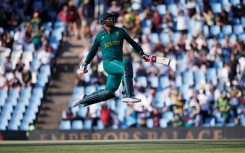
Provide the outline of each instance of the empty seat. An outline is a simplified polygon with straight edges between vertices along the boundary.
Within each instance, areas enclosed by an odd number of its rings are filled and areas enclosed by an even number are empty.
[[[146,121],[146,124],[147,128],[153,128],[154,126],[154,122],[152,118],[148,118]]]
[[[162,4],[158,4],[160,5],[157,5],[157,11],[158,11],[160,16],[163,17],[166,13],[166,5]]]
[[[166,45],[167,44],[170,42],[170,37],[168,33],[162,32],[161,32],[159,36],[160,37],[160,41],[164,44]]]
[[[159,81],[162,88],[166,88],[170,85],[168,76],[162,76],[162,78],[161,76]]]
[[[206,76],[207,82],[211,82],[210,81],[215,85],[217,84],[217,78],[216,69],[214,68],[208,68],[207,71]]]
[[[70,130],[71,128],[71,121],[69,120],[61,120],[60,123],[60,130]]]
[[[71,129],[75,130],[79,130],[83,129],[83,122],[80,120],[76,120],[72,121]]]
[[[199,83],[206,82],[205,73],[200,69],[199,69],[195,71],[194,74],[195,85],[198,86],[201,84]]]
[[[92,127],[92,120],[90,119],[88,119],[84,121],[84,127],[83,125],[84,129],[91,129]]]
[[[161,118],[160,121],[160,127],[162,128],[166,128],[168,124],[166,119],[165,118]]]
[[[137,77],[136,78],[136,82],[137,80],[136,85],[138,87],[147,87],[147,78],[144,76],[139,76]]]
[[[219,3],[215,3],[211,4],[212,11],[215,13],[221,13],[222,9],[221,4]]]
[[[169,4],[168,6],[167,4],[167,9],[173,16],[177,16],[178,12],[178,8],[176,4]]]
[[[159,85],[158,77],[156,76],[152,77],[149,77],[148,79],[151,84],[151,87],[157,88]]]
[[[194,84],[194,78],[193,71],[192,70],[188,70],[183,72],[183,78],[182,76],[183,80],[183,83],[182,84],[189,86],[195,85]]]
[[[224,25],[222,28],[222,30],[223,34],[228,35],[232,34],[232,26],[230,25]]]
[[[243,25],[234,25],[233,28],[234,33],[238,35],[239,34],[243,33]]]
[[[216,36],[219,35],[221,30],[219,29],[221,29],[219,25],[214,25],[210,27],[210,32],[212,36]]]

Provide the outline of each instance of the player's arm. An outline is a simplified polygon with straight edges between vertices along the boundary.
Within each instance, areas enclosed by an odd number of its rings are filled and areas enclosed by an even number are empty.
[[[92,46],[91,47],[89,52],[88,55],[87,55],[85,60],[84,63],[81,64],[77,72],[81,74],[87,73],[88,72],[87,67],[87,66],[92,60],[96,54],[98,50],[100,42],[99,44],[99,40],[97,36]]]
[[[150,62],[150,56],[144,53],[144,52],[140,45],[131,38],[127,32],[123,29],[123,32],[124,38],[134,49],[138,54],[142,56],[142,57],[146,62]]]

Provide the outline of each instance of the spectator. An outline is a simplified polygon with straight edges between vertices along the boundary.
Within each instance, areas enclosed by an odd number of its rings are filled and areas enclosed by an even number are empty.
[[[138,120],[139,121],[137,121],[139,125],[139,127],[146,127],[147,125],[146,126],[147,118],[147,110],[144,106],[143,104],[142,107],[142,111],[138,112],[138,116],[137,114],[138,118],[137,116]]]
[[[235,83],[231,83],[229,91],[227,94],[229,102],[230,108],[230,112],[233,114],[234,120],[235,125],[238,125],[239,123],[238,117],[238,113],[239,103],[240,105],[239,99],[241,96],[241,92],[236,85],[233,84]]]
[[[126,124],[128,128],[131,127],[136,127],[136,120],[137,122],[136,117],[136,113],[134,108],[132,104],[129,104],[126,110],[126,116],[125,114]]]
[[[102,105],[101,112],[101,120],[104,126],[104,128],[111,128],[112,126],[112,121],[113,123],[112,119],[112,115],[114,112],[109,108],[108,107],[107,103],[105,103]]]
[[[72,0],[68,0],[68,10],[67,8],[68,14],[68,25],[69,31],[71,36],[74,36],[79,37],[78,32],[77,22],[79,19],[77,12],[77,7],[74,5]]]
[[[160,119],[162,116],[162,115],[158,110],[157,108],[153,108],[152,112],[151,113],[150,118],[154,119],[153,120],[153,127],[159,127],[160,125]]]
[[[206,120],[209,116],[210,115],[209,112],[210,108],[210,104],[208,100],[208,98],[205,91],[200,90],[197,96],[197,100],[199,101],[200,105],[200,114],[202,118],[202,123],[206,121]]]
[[[182,127],[184,124],[184,122],[180,115],[181,114],[175,114],[172,120],[171,119],[171,123],[172,127],[176,128],[177,127]]]
[[[217,102],[216,100],[217,111],[221,113],[221,118],[222,118],[224,123],[229,123],[230,115],[230,107],[228,99],[224,92],[223,92],[220,98],[218,98]]]
[[[64,31],[64,41],[68,35],[68,29],[69,31],[68,26],[68,9],[67,5],[64,5],[62,9],[58,14],[59,21],[60,19],[64,24],[65,25],[64,28],[65,28]]]
[[[32,33],[32,38],[35,49],[36,50],[38,50],[41,46],[42,40],[41,42],[42,34],[42,33],[40,25],[36,25],[33,30]]]
[[[31,71],[28,69],[27,68],[26,66],[25,66],[22,73],[22,80],[21,80],[24,86],[26,87],[31,85],[32,77]]]
[[[71,120],[71,121],[75,119],[76,117],[77,116],[73,113],[71,108],[69,107],[65,109],[64,109],[62,113],[62,119],[65,120]]]
[[[185,39],[187,37],[188,23],[188,17],[184,11],[182,10],[180,11],[179,12],[177,16],[177,23],[176,27],[177,29],[181,34],[181,39]]]
[[[189,108],[191,109],[190,112],[190,117],[194,120],[194,124],[196,128],[197,127],[201,125],[201,114],[200,116],[201,111],[201,107],[198,99],[196,98],[198,97],[193,96],[195,97],[192,97],[189,103]]]
[[[83,4],[80,6],[78,11],[80,16],[81,22],[81,30],[80,34],[82,38],[89,38],[91,34],[90,33],[90,26],[93,20],[94,13],[94,9],[91,4],[90,1],[91,0],[85,0]]]

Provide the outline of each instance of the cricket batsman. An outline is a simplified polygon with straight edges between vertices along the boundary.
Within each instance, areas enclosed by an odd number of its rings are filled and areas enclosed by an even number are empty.
[[[115,97],[114,93],[119,87],[122,80],[123,88],[125,95],[122,101],[128,103],[136,103],[141,101],[140,99],[136,98],[134,94],[133,83],[133,71],[132,64],[128,62],[124,63],[123,60],[123,41],[126,40],[134,49],[146,62],[150,61],[149,55],[145,54],[139,44],[134,41],[124,29],[115,26],[116,17],[112,14],[106,12],[99,17],[99,21],[103,27],[104,30],[98,33],[83,64],[79,66],[78,72],[81,74],[88,73],[87,66],[91,61],[96,54],[99,47],[101,47],[103,64],[103,68],[108,75],[107,81],[104,89],[95,91],[95,92],[89,95],[85,95],[79,99],[74,102],[73,107],[79,106],[78,105],[83,103],[84,107],[93,104],[110,99]]]

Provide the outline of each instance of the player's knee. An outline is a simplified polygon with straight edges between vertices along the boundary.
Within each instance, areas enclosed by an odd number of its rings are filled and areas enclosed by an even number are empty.
[[[110,91],[114,93],[119,87],[119,85],[115,84],[109,86],[108,87],[107,85],[105,89]]]

